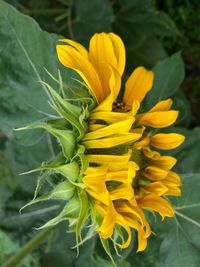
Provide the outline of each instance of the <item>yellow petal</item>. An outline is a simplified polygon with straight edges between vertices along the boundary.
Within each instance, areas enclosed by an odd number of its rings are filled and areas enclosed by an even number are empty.
[[[89,162],[96,163],[105,163],[112,162],[110,163],[117,162],[123,162],[123,163],[128,161],[130,158],[132,153],[133,152],[129,149],[128,153],[127,153],[123,155],[111,155],[95,154],[90,154],[86,155]]]
[[[131,109],[133,116],[135,116],[138,111],[140,107],[140,102],[136,99],[134,99],[132,105],[132,111]]]
[[[103,128],[106,127],[105,125],[101,124],[89,124],[88,126],[88,130],[89,132],[98,130]]]
[[[112,111],[112,107],[113,103],[118,95],[121,85],[121,78],[117,70],[110,66],[103,63],[101,64],[101,68],[103,71],[102,77],[99,76],[100,78],[103,89],[103,100],[100,100],[99,103],[100,103],[93,111],[93,112],[102,111]]]
[[[147,146],[143,148],[143,152],[146,157],[151,159],[155,159],[155,160],[160,158],[160,153],[159,153],[156,151],[151,150],[148,146]]]
[[[68,39],[60,39],[59,41],[65,42],[66,43],[72,46],[84,56],[86,57],[84,58],[88,58],[88,52],[86,48],[79,43],[75,41]]]
[[[128,113],[112,112],[107,112],[101,111],[95,112],[98,110],[96,109],[95,108],[94,112],[91,113],[90,118],[91,119],[95,119],[102,120],[109,124],[110,124],[124,120],[130,118],[132,118],[132,114],[130,113],[126,114]]]
[[[119,172],[111,171],[113,172],[108,172],[106,177],[106,181],[117,181],[126,182],[128,177],[128,171],[126,170],[122,170],[124,171],[117,171]]]
[[[162,128],[167,127],[173,124],[177,119],[179,112],[174,110],[169,110],[171,111],[163,111],[153,112],[149,112],[142,114],[138,114],[140,115],[136,116],[136,120],[138,120],[140,124],[141,124],[155,128]]]
[[[179,196],[181,195],[181,191],[179,187],[182,183],[180,177],[174,172],[170,171],[167,176],[168,177],[165,177],[162,181],[163,184],[167,187],[168,187],[168,191],[164,194],[167,195],[172,195]]]
[[[124,101],[127,105],[131,107],[134,100],[138,100],[140,102],[142,101],[151,88],[152,88],[154,75],[152,71],[148,71],[143,67],[139,67],[137,68],[136,68],[127,81],[125,87]]]
[[[174,215],[174,211],[171,205],[166,200],[161,197],[153,195],[148,195],[138,200],[138,204],[141,208],[145,208],[155,211],[157,211],[162,217],[163,220],[165,216],[169,217],[173,217]]]
[[[161,134],[157,134],[152,137],[151,136],[150,144],[155,147],[164,150],[174,149],[176,148],[182,144],[184,142],[185,138],[183,135],[175,133],[169,133],[163,134],[165,133],[159,133]]]
[[[84,137],[82,141],[96,139],[110,136],[116,134],[122,134],[128,132],[131,128],[134,121],[134,118],[130,118],[130,119],[115,123],[114,123],[110,125],[92,132],[87,133]]]
[[[115,206],[117,210],[117,212],[119,212],[128,223],[130,227],[132,227],[138,230],[138,226],[135,222],[139,222],[139,224],[143,230],[143,232],[142,233],[138,233],[139,235],[142,234],[143,238],[147,238],[150,236],[151,232],[150,226],[145,217],[143,212],[142,211],[138,206],[134,206],[127,202],[117,202]],[[142,250],[142,245],[138,244],[139,246],[138,251]],[[141,242],[143,240],[140,240],[140,241]],[[139,236],[137,237],[139,238]],[[141,235],[140,237],[141,239]]]
[[[158,102],[153,108],[148,111],[149,112],[164,111],[166,111],[170,109],[173,103],[172,99],[169,98],[169,99],[162,101]]]
[[[126,133],[128,134],[119,135],[106,138],[96,140],[92,140],[84,141],[82,142],[84,146],[88,149],[99,148],[109,148],[120,145],[124,144],[128,144],[137,140],[141,137],[141,134],[133,133]]]
[[[161,196],[165,194],[168,190],[169,189],[165,186],[164,186],[162,182],[154,182],[152,183],[151,183],[148,185],[142,188],[143,190],[144,188],[144,190],[156,195]]]
[[[124,45],[120,37],[116,35],[113,33],[105,34],[107,33],[97,33],[91,38],[89,48],[89,56],[99,71],[99,62],[103,61],[109,65],[110,65],[117,69],[121,76],[123,74],[125,65],[125,50]]]
[[[116,58],[111,39],[108,34],[104,33],[97,33],[93,35],[90,41],[89,48],[89,57],[92,63],[98,71],[98,72],[101,71],[99,66],[99,62],[100,63],[103,61],[109,65],[116,67],[117,65],[117,58]]]
[[[149,163],[151,165],[153,165],[165,170],[171,170],[169,169],[173,168],[177,161],[176,158],[175,158],[171,156],[160,156],[159,158],[155,160],[156,159],[152,159]]]
[[[132,205],[136,205],[136,201],[134,195],[134,191],[131,185],[121,184],[123,185],[118,186],[117,189],[113,190],[110,192],[109,192],[111,200],[113,201],[116,200],[123,200],[121,199],[129,201]]]
[[[99,204],[101,203],[96,204],[95,206],[97,210],[103,217],[104,218],[102,223],[100,227],[99,228],[100,236],[105,239],[110,237],[112,236],[116,221],[116,212],[113,205],[112,201],[109,201],[109,204],[107,208],[106,206]]]
[[[147,136],[145,137],[140,141],[134,144],[134,147],[138,149],[139,150],[140,150],[145,147],[149,145],[150,143],[150,138]]]
[[[126,232],[127,232],[127,236],[128,236],[126,241],[122,241],[124,242],[122,244],[118,244],[119,247],[122,248],[127,248],[130,244],[132,236],[132,234],[129,226],[125,219],[119,214],[117,214],[116,219],[116,223],[123,227]]]
[[[123,42],[120,37],[113,33],[109,33],[109,36],[112,42],[115,54],[117,61],[117,65],[116,67],[122,77],[123,72],[124,72],[126,56],[125,52],[125,48]]]
[[[169,187],[178,186],[180,186],[182,183],[179,175],[176,173],[172,171],[169,171],[167,176],[162,180],[162,183]]]
[[[106,170],[102,168],[93,168],[89,167],[86,172],[86,174],[83,178],[83,182],[86,186],[86,191],[95,199],[99,200],[103,203],[107,205],[108,205],[109,197],[105,182],[106,178]]]
[[[59,60],[64,66],[72,69],[76,71],[81,77],[85,82],[93,96],[96,98],[97,102],[99,102],[103,101],[104,97],[104,93],[102,87],[99,77],[96,71],[88,59],[77,50],[73,47],[68,45],[57,45],[56,47]]]
[[[181,195],[181,191],[180,188],[176,187],[172,187],[174,188],[169,188],[167,192],[166,191],[165,195],[177,196],[180,196]]]
[[[162,169],[154,166],[148,166],[147,168],[146,166],[144,173],[143,171],[144,176],[148,178],[150,180],[154,181],[158,181],[166,177],[168,173],[168,171]]]

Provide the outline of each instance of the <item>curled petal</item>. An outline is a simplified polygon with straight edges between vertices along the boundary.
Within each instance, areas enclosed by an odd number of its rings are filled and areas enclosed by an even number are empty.
[[[174,211],[172,207],[169,203],[169,202],[164,199],[161,197],[154,195],[148,195],[138,200],[138,204],[141,208],[145,208],[158,212],[161,216],[163,220],[166,216],[169,217],[173,217],[174,215]]]

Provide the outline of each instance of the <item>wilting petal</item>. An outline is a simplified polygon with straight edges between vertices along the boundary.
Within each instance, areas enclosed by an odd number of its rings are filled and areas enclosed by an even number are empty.
[[[127,105],[131,107],[134,100],[138,100],[140,102],[142,101],[151,88],[152,88],[154,75],[152,71],[149,71],[147,70],[143,67],[139,67],[135,69],[127,81],[125,87],[124,101]]]
[[[169,133],[163,134],[165,133],[159,133],[161,134],[157,134],[152,137],[151,136],[150,144],[155,147],[163,150],[167,150],[176,148],[182,144],[184,142],[185,138],[183,135],[175,133]]]
[[[163,220],[165,216],[169,217],[173,217],[174,215],[174,211],[171,205],[166,200],[161,197],[153,195],[148,195],[138,200],[138,204],[141,208],[145,208],[155,211],[157,211],[162,217]]]

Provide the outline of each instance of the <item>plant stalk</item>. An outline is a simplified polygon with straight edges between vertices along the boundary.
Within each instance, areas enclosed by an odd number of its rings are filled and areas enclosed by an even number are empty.
[[[18,265],[16,264],[19,264],[21,260],[25,257],[37,247],[41,242],[45,240],[45,239],[49,234],[52,230],[54,228],[48,228],[42,231],[36,236],[23,246],[16,254],[12,256],[6,261],[5,261],[1,267],[14,267]]]

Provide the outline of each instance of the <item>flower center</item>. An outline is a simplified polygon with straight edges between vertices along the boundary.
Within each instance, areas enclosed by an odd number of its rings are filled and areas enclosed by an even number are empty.
[[[131,110],[131,108],[130,107],[125,104],[127,103],[121,102],[114,102],[112,108],[113,111],[118,112],[127,112]]]

